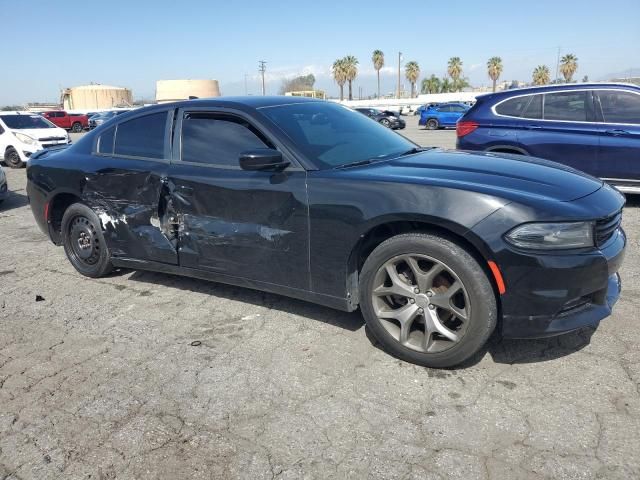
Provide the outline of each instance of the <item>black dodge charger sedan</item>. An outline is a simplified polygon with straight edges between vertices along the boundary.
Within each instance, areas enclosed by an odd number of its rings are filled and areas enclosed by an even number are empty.
[[[159,105],[132,111],[98,128],[64,150],[39,152],[28,163],[28,193],[35,220],[56,245],[62,245],[71,263],[83,275],[100,278],[116,266],[179,274],[278,293],[348,311],[360,308],[369,328],[387,351],[405,360],[432,368],[458,365],[480,349],[497,326],[504,337],[538,337],[554,335],[597,324],[609,314],[620,293],[619,270],[627,241],[620,224],[624,197],[600,180],[558,164],[533,158],[424,149],[354,111],[337,104],[309,99],[280,97],[228,98]]]

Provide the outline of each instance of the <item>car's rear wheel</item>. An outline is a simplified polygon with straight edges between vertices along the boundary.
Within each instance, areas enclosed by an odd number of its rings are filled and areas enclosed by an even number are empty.
[[[105,242],[99,218],[90,208],[83,204],[74,203],[65,211],[62,221],[62,238],[65,252],[70,262],[79,273],[88,277],[97,278],[108,274],[112,269],[109,252]]]
[[[431,118],[433,119],[429,119],[426,123],[426,128],[429,130],[435,130],[439,127],[439,123],[438,120]]]
[[[5,162],[9,167],[14,168],[21,168],[24,164],[19,155],[16,149],[12,147],[8,147],[5,152],[4,158]]]
[[[72,126],[72,132],[77,133],[81,132],[83,129],[82,124],[79,122],[74,122]]]
[[[472,255],[454,242],[435,235],[414,233],[395,236],[379,245],[366,260],[361,273],[360,306],[367,325],[386,351],[403,360],[424,366],[438,368],[452,367],[466,360],[480,350],[495,328],[497,316],[496,296],[487,275]]]
[[[391,126],[389,125],[391,125],[389,120],[385,118],[384,118],[380,120],[380,123],[384,126],[388,128]]]

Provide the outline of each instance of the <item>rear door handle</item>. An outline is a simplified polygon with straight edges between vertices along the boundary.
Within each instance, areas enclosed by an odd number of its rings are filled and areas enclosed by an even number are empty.
[[[616,136],[621,135],[627,135],[629,132],[625,130],[621,129],[614,129],[610,130],[606,130],[604,134]]]
[[[541,126],[537,125],[527,125],[526,128],[532,130],[538,130],[542,128]]]

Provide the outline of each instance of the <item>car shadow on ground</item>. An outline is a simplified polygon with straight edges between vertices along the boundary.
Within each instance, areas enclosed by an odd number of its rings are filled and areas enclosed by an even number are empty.
[[[27,196],[21,193],[12,191],[7,199],[0,203],[0,215],[5,212],[13,209],[22,207],[28,205],[29,201]]]
[[[343,312],[311,303],[283,296],[260,291],[192,278],[146,271],[135,271],[129,278],[129,280],[163,286],[212,296],[217,298],[231,300],[276,310],[291,314],[308,318],[351,331],[356,331],[363,327],[364,321],[359,312]],[[122,269],[122,273],[129,272]],[[119,275],[116,271],[113,275]]]
[[[347,313],[311,303],[274,294],[197,279],[147,271],[135,271],[128,280],[146,283],[198,293],[272,309],[294,315],[305,317],[351,331],[356,331],[363,327],[365,323],[359,311]],[[519,364],[549,361],[575,353],[588,345],[595,330],[587,328],[561,336],[543,339],[523,340],[511,340],[501,339],[499,333],[495,333],[481,350],[455,369],[469,368],[477,364],[489,353],[494,362],[502,364]],[[369,329],[365,328],[366,336],[375,348],[383,349]],[[122,269],[122,274],[131,272]]]

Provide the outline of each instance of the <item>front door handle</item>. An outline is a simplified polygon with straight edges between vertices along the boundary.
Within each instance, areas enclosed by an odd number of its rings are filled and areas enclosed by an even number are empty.
[[[537,125],[527,125],[526,128],[532,130],[538,130],[542,128],[541,126]]]
[[[610,130],[606,130],[604,134],[616,136],[623,135],[627,135],[629,132],[625,130],[621,129],[614,129]]]

